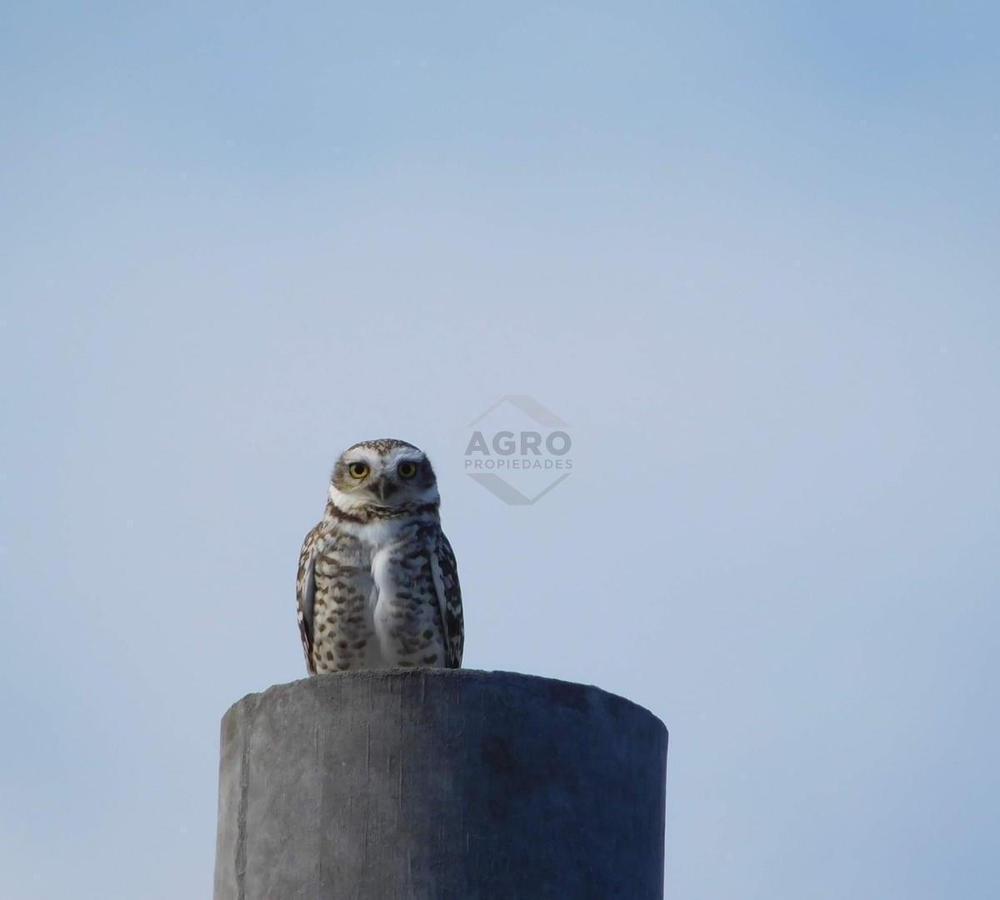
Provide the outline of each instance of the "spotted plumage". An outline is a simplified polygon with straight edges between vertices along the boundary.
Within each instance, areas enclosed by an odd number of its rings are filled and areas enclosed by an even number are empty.
[[[323,518],[307,535],[300,554],[297,587],[299,629],[310,674],[361,669],[422,666],[456,668],[461,667],[464,639],[461,595],[454,553],[440,526],[438,489],[431,463],[418,448],[401,440],[385,439],[354,444],[339,457],[331,477],[328,500]]]

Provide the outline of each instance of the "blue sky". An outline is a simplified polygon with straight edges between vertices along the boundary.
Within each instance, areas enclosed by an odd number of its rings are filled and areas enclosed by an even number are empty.
[[[303,675],[291,588],[300,539],[320,513],[328,470],[340,449],[367,436],[399,435],[425,447],[439,469],[445,526],[458,554],[466,600],[467,664],[592,682],[650,707],[671,729],[668,800],[668,898],[993,898],[999,894],[997,750],[1000,496],[999,68],[994,4],[935,4],[397,4],[9,4],[0,11],[0,372],[6,385],[0,410],[0,710],[9,726],[0,748],[0,894],[14,899],[209,896],[214,847],[218,717],[240,695]],[[572,477],[532,508],[507,508],[462,472],[469,422],[503,394],[530,394],[570,423],[576,460]]]

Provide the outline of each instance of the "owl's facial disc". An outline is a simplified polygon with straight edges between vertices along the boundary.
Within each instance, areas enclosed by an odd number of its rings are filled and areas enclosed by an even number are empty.
[[[438,503],[436,479],[430,462],[419,449],[403,442],[373,441],[353,446],[343,453],[336,465],[331,479],[330,496],[335,505],[345,511],[356,511],[364,508],[391,509]]]

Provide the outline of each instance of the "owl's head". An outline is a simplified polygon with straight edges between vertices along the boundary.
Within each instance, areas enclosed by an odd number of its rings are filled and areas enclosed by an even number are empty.
[[[397,439],[380,439],[357,443],[343,452],[336,462],[331,477],[330,498],[334,505],[344,512],[380,511],[391,515],[393,510],[406,510],[421,506],[438,504],[439,498],[435,474],[430,462],[422,451],[413,445]]]

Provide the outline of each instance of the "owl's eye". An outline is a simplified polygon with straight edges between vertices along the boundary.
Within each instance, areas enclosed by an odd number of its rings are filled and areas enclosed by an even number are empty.
[[[363,479],[369,472],[369,465],[363,462],[354,462],[349,464],[348,469],[350,475],[356,479]]]
[[[399,476],[404,479],[408,479],[414,477],[417,472],[417,468],[416,463],[405,461],[400,463],[397,469]]]

